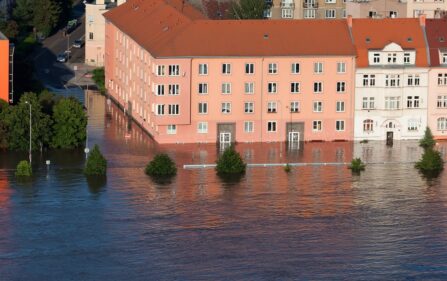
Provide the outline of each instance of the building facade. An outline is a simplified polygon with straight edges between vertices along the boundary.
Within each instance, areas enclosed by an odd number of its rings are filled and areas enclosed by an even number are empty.
[[[355,52],[345,20],[334,21],[329,29],[324,21],[225,21],[195,20],[162,2],[152,10],[142,2],[138,8],[128,3],[106,15],[106,77],[108,93],[147,131],[160,143],[227,142],[319,141],[349,140],[353,133],[353,103]],[[151,32],[134,27],[130,19],[122,17],[130,12],[135,20],[144,18],[148,20],[146,24],[155,27]],[[171,22],[160,21],[164,13],[172,15]],[[228,44],[233,38],[238,38],[238,43]],[[334,34],[343,39],[334,42]],[[314,38],[314,34],[324,34],[318,38]],[[292,31],[292,36],[284,30]],[[161,42],[168,42],[164,47]]]
[[[268,0],[266,1],[268,8],[265,12],[266,18],[277,19],[340,19],[346,17],[346,4],[345,0]]]
[[[387,19],[381,20],[349,19],[358,55],[356,73],[355,106],[355,123],[354,140],[419,139],[423,136],[427,123],[428,94],[429,82],[429,67],[428,52],[425,42],[425,17],[420,19]]]
[[[104,66],[105,38],[105,20],[102,15],[109,10],[125,2],[125,0],[93,0],[93,1],[85,3],[86,9],[85,8],[86,13],[85,20],[86,21],[85,28],[85,63],[89,65],[96,66]]]
[[[429,74],[429,88],[428,107],[428,122],[433,134],[436,138],[447,139],[447,20],[443,19],[444,20],[427,20],[426,26],[428,43],[430,54],[430,62],[431,66]]]
[[[9,99],[10,94],[9,89],[10,79],[9,74],[10,74],[9,70],[10,64],[10,56],[9,41],[7,37],[5,36],[0,32],[0,99],[9,102],[10,98]]]

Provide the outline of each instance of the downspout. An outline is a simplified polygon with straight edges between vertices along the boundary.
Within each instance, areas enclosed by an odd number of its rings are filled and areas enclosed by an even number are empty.
[[[261,110],[260,131],[260,141],[262,144],[263,136],[263,88],[264,84],[263,83],[263,77],[264,61],[264,57],[262,57],[261,64],[261,99],[261,107],[260,105]]]

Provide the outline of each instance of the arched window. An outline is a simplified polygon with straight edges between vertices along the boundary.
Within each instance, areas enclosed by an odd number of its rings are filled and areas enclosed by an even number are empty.
[[[373,130],[373,120],[369,119],[367,119],[363,121],[363,128],[364,132],[372,132]]]
[[[443,117],[441,117],[437,119],[437,129],[440,130],[447,130],[447,118]]]

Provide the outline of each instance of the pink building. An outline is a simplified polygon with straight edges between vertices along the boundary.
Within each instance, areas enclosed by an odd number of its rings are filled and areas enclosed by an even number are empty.
[[[134,119],[160,143],[226,142],[317,141],[350,140],[353,136],[353,113],[355,62],[355,51],[346,22],[342,20],[334,20],[329,23],[322,20],[308,21],[227,21],[204,20],[202,15],[189,5],[174,1],[167,3],[161,0],[145,1],[136,0],[126,3],[105,14],[106,22],[106,49],[105,56],[106,84],[109,94],[131,114]]]
[[[432,129],[433,135],[437,138],[447,139],[447,19],[426,19],[426,28],[427,40],[429,48],[431,68],[429,72],[429,86],[428,109],[428,126]]]

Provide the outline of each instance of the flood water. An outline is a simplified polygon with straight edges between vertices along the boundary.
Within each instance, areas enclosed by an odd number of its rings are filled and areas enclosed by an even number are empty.
[[[102,96],[89,95],[89,146],[98,143],[109,162],[107,182],[87,182],[81,171],[85,158],[83,150],[73,152],[55,151],[34,154],[34,176],[30,182],[17,181],[13,169],[19,160],[28,158],[26,153],[0,153],[0,280],[391,280],[447,280],[447,171],[431,182],[421,177],[413,167],[421,152],[416,141],[395,142],[391,149],[382,142],[362,144],[346,142],[301,144],[300,149],[289,149],[286,144],[239,144],[235,147],[249,163],[321,162],[349,162],[355,155],[371,163],[360,176],[354,175],[343,165],[296,167],[288,175],[281,167],[249,168],[239,183],[224,182],[215,175],[213,169],[184,170],[181,165],[195,163],[214,163],[219,151],[216,145],[157,145],[134,124],[129,125],[121,112],[114,106],[108,107]],[[154,152],[167,151],[179,165],[178,176],[169,184],[157,184],[142,172]],[[440,149],[444,154],[447,144],[440,142]],[[51,160],[50,168],[46,167],[45,160]]]

